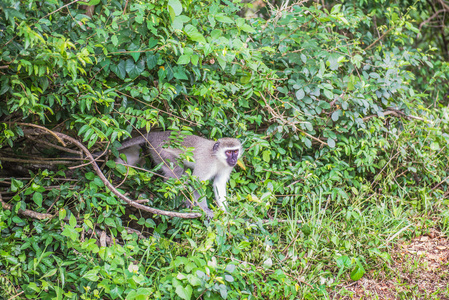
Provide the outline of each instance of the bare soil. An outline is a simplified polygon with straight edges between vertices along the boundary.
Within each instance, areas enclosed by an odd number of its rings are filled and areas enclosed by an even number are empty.
[[[449,239],[437,230],[433,230],[427,235],[421,236],[414,239],[397,245],[392,254],[392,262],[389,270],[371,270],[358,281],[350,283],[341,286],[341,291],[331,296],[334,299],[434,299],[449,300]],[[351,296],[341,296],[349,294]]]

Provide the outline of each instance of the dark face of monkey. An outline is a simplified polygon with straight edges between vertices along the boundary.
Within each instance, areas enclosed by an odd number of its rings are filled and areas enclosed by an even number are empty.
[[[227,158],[226,159],[228,164],[232,167],[234,167],[236,164],[238,160],[239,156],[239,150],[226,150],[225,153]]]

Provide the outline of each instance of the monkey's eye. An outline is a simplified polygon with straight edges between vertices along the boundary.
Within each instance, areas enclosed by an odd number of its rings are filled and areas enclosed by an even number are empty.
[[[228,156],[232,155],[232,151],[231,150],[227,150],[226,152],[225,150],[225,154]]]

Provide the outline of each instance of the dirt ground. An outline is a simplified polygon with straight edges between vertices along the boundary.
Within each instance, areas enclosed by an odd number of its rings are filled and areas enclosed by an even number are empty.
[[[358,281],[340,286],[353,295],[341,297],[337,294],[330,297],[333,299],[442,299],[440,300],[449,299],[449,239],[436,230],[432,230],[428,235],[421,236],[398,245],[392,255],[392,262],[389,270],[386,272],[382,270],[373,270],[369,272]],[[347,295],[347,292],[342,293]]]

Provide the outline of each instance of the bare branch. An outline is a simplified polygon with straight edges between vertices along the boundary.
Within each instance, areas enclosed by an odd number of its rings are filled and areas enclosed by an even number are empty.
[[[201,213],[182,213],[166,211],[139,204],[122,194],[109,182],[100,169],[92,155],[86,147],[81,143],[75,139],[71,137],[61,133],[57,132],[53,132],[46,128],[43,130],[39,129],[34,132],[37,134],[48,134],[55,135],[61,140],[65,140],[75,145],[80,148],[87,158],[91,163],[95,171],[100,178],[108,189],[116,196],[124,201],[131,206],[141,210],[147,211],[154,214],[161,215],[165,215],[170,217],[189,218],[196,218],[201,217]]]
[[[60,143],[65,147],[66,147],[66,144],[52,131],[45,127],[39,125],[28,123],[14,123],[18,125],[19,125],[32,127],[41,129],[41,130],[45,131],[55,137],[58,141]],[[80,0],[76,0],[78,1]]]
[[[45,214],[36,212],[31,210],[25,209],[26,210],[20,209],[18,211],[19,214],[29,217],[41,220],[45,219],[49,219],[53,218],[53,215],[49,214]],[[0,202],[2,205],[3,209],[11,210],[13,206],[3,201],[1,194],[0,195]]]

